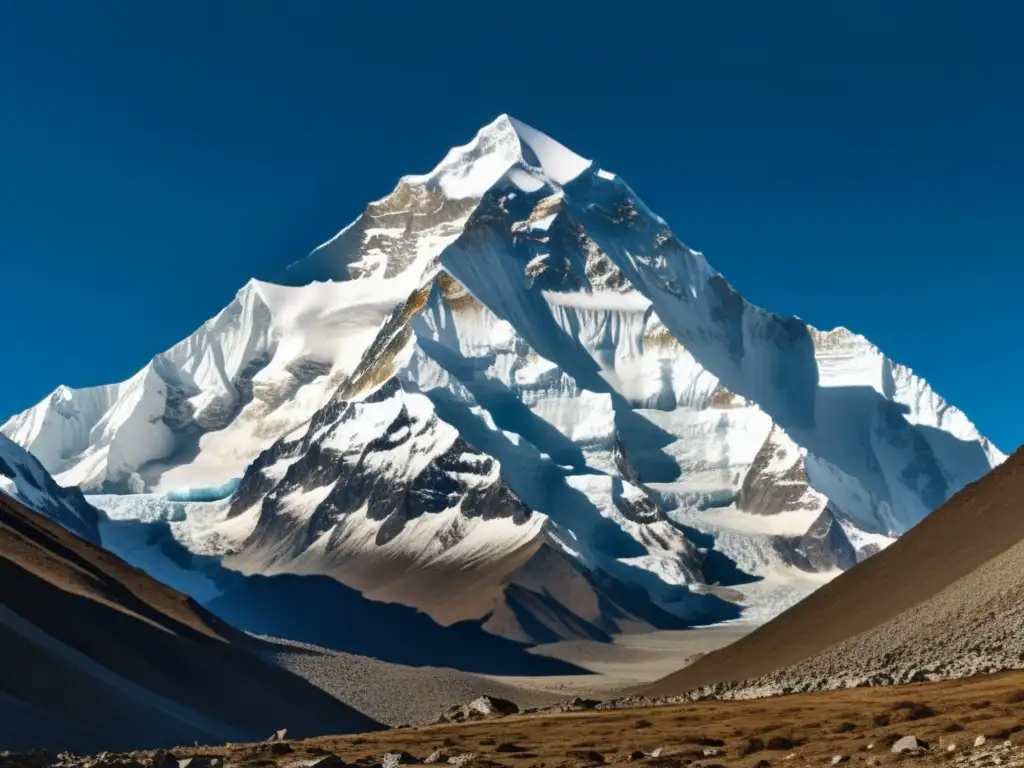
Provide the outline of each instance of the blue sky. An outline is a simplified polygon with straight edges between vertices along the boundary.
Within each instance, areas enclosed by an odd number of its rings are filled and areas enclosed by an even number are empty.
[[[54,2],[0,4],[0,354],[7,365],[0,386],[0,418],[35,403],[60,383],[81,386],[123,379],[220,309],[250,276],[269,277],[342,227],[405,173],[423,172],[497,115],[506,111],[625,177],[640,195],[753,302],[826,328],[842,324],[866,335],[897,361],[911,365],[1007,451],[1024,441],[1020,343],[1024,177],[1021,14],[1014,3],[874,0],[856,2],[464,3],[229,0]]]

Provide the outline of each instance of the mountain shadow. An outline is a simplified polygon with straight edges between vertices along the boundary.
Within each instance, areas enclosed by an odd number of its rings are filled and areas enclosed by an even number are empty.
[[[589,674],[586,670],[565,662],[531,654],[525,645],[487,633],[477,621],[460,622],[443,628],[427,615],[407,606],[370,601],[357,591],[327,576],[278,575],[274,576],[251,576],[225,594],[207,603],[206,607],[221,618],[242,629],[257,634],[279,637],[410,666],[444,666],[468,672],[501,675],[544,675]]]

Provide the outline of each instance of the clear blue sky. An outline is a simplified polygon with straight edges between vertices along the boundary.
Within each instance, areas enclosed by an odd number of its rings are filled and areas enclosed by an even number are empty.
[[[0,351],[0,418],[33,404],[60,383],[81,386],[123,379],[220,309],[250,276],[269,277],[353,219],[368,201],[388,193],[401,173],[423,172],[501,112],[508,112],[624,176],[639,194],[752,301],[823,327],[847,325],[923,375],[1007,451],[1024,441],[1021,342],[1024,222],[1024,132],[1019,3],[939,0],[624,2],[346,2],[342,0],[182,0],[167,2],[51,0],[0,3]]]

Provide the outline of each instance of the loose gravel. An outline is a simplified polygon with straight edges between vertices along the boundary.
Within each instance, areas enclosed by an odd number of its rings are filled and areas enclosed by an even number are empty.
[[[301,643],[273,638],[262,638],[257,653],[265,659],[296,674],[340,700],[379,721],[389,725],[418,725],[436,722],[441,713],[451,707],[487,695],[513,701],[522,708],[545,707],[567,699],[566,695],[510,685],[473,674],[442,668],[405,666]]]

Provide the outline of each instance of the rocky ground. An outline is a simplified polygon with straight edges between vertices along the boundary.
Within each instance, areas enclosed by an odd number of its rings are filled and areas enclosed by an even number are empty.
[[[419,725],[436,721],[439,712],[456,702],[466,702],[483,695],[512,699],[524,707],[539,707],[553,704],[565,698],[561,695],[518,685],[511,685],[481,676],[445,668],[404,666],[311,645],[276,639],[266,639],[259,652],[264,658],[300,676],[349,705],[383,723],[394,726],[406,724]]]
[[[749,698],[788,692],[802,692],[870,685],[884,685],[959,678],[1024,667],[1024,587],[1020,575],[1024,569],[1024,540],[938,594],[895,618],[793,666],[745,683],[717,685],[701,689],[698,695],[712,695],[730,698]]]
[[[502,715],[507,707],[478,705],[449,713],[446,719],[468,720],[364,734],[291,741],[282,733],[263,743],[181,748],[167,753],[142,752],[88,757],[37,754],[0,756],[0,768],[139,768],[342,768],[346,765],[393,767],[403,764],[442,764],[466,768],[557,768],[631,764],[651,768],[738,766],[745,768],[803,765],[1024,766],[1024,673],[1017,672],[950,681],[783,696],[757,700],[687,702],[635,708],[598,708],[596,702],[581,701],[530,713]]]
[[[277,638],[259,637],[252,649],[264,659],[303,678],[348,705],[387,725],[424,725],[436,721],[438,713],[453,705],[485,695],[513,700],[523,708],[547,707],[577,696],[599,699],[615,698],[639,684],[654,680],[678,667],[682,659],[718,648],[748,632],[749,625],[728,626],[619,636],[611,643],[588,641],[562,642],[538,646],[531,651],[539,656],[565,661],[586,673],[577,675],[491,676],[462,672],[448,668],[407,666]]]

